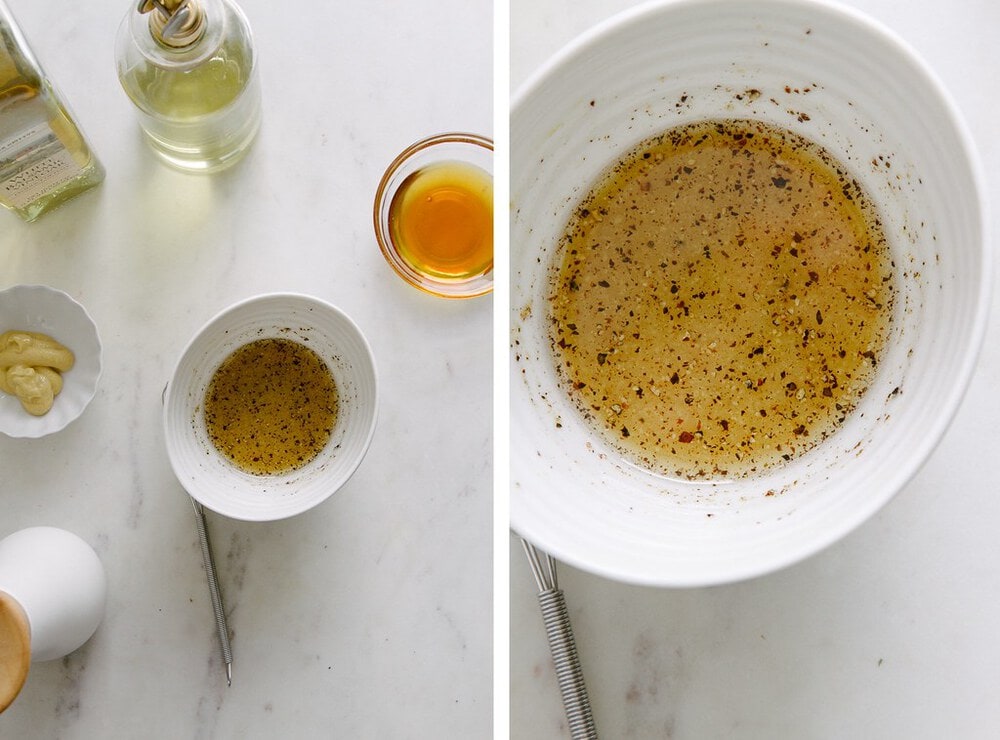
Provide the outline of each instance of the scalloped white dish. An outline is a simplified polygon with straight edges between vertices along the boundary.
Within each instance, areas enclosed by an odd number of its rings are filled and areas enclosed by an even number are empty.
[[[102,348],[96,325],[84,307],[64,292],[44,285],[17,285],[0,291],[0,334],[13,329],[47,334],[75,353],[74,366],[63,375],[63,387],[49,412],[42,416],[33,416],[25,411],[15,396],[0,392],[0,432],[10,437],[37,438],[60,431],[81,415],[95,395],[102,371]]]

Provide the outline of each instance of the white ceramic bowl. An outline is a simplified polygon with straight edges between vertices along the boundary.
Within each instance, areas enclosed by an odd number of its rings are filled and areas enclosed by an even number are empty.
[[[831,4],[801,0],[702,0],[646,4],[593,29],[557,55],[514,97],[511,121],[511,522],[514,530],[560,559],[587,570],[629,582],[668,586],[696,586],[728,582],[763,574],[798,561],[837,540],[874,514],[909,480],[941,437],[964,393],[984,331],[992,273],[981,171],[969,136],[952,103],[929,69],[894,34],[857,12]],[[872,388],[840,431],[808,454],[760,478],[714,484],[680,482],[660,477],[625,463],[590,432],[557,384],[546,332],[546,284],[555,246],[567,216],[602,170],[638,142],[665,129],[698,119],[742,117],[766,120],[821,143],[863,184],[880,211],[899,271],[894,332]]]
[[[21,330],[46,334],[58,341],[74,353],[75,361],[73,367],[63,375],[63,387],[49,412],[42,416],[29,415],[15,396],[0,392],[0,432],[12,437],[38,438],[61,430],[80,416],[95,395],[102,370],[102,349],[96,326],[84,307],[63,291],[40,285],[18,285],[0,291],[0,334],[10,330]]]
[[[175,474],[187,491],[205,507],[235,519],[251,521],[277,520],[299,514],[323,502],[346,483],[362,461],[373,436],[377,417],[378,393],[376,369],[370,347],[355,323],[343,311],[314,297],[296,294],[265,294],[237,303],[210,320],[190,341],[177,365],[164,397],[164,421],[167,451]],[[330,440],[316,458],[301,468],[279,475],[254,475],[240,470],[218,452],[208,435],[203,414],[203,399],[215,370],[234,350],[252,341],[271,337],[282,337],[304,343],[325,361],[339,390],[338,418]]]

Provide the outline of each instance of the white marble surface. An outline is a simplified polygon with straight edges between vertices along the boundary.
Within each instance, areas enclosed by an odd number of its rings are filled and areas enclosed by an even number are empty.
[[[92,543],[106,565],[110,587],[106,618],[90,642],[64,660],[33,665],[23,692],[0,720],[0,738],[486,738],[492,726],[492,507],[491,298],[454,303],[425,296],[401,282],[380,256],[372,229],[372,198],[383,169],[402,148],[426,135],[455,129],[492,135],[492,7],[488,0],[293,4],[243,0],[261,55],[264,125],[252,152],[236,169],[208,178],[176,173],[159,164],[147,150],[113,68],[115,30],[133,0],[74,3],[7,0],[36,53],[74,110],[109,172],[105,184],[31,226],[0,211],[0,284],[43,283],[68,291],[93,314],[104,342],[104,373],[97,396],[82,417],[61,433],[35,441],[0,437],[0,535],[39,523],[67,528]],[[233,641],[234,681],[226,686],[191,505],[168,466],[160,423],[160,394],[186,341],[215,312],[249,295],[278,290],[310,293],[342,307],[368,335],[380,372],[382,406],[374,442],[360,470],[344,489],[312,512],[281,522],[249,525],[208,514]]]
[[[993,694],[1000,683],[1000,539],[997,535],[1000,512],[994,469],[1000,412],[1000,325],[996,301],[983,353],[967,397],[944,440],[919,474],[880,514],[837,545],[799,565],[755,581],[712,589],[658,590],[621,585],[564,566],[560,570],[599,731],[604,738],[993,738],[1000,726],[1000,705]],[[921,54],[946,85],[965,116],[985,164],[992,207],[997,213],[1000,154],[997,136],[1000,52],[992,33],[1000,24],[1000,6],[984,1],[949,3],[854,0],[850,3],[889,26]],[[530,574],[522,551],[512,537],[509,564],[511,585],[510,736],[525,740],[568,737]],[[626,0],[511,0],[511,89],[516,89],[545,59],[581,31],[633,3]]]

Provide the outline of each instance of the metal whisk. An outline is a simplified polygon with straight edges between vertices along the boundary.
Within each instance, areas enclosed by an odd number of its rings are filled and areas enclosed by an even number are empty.
[[[227,678],[227,685],[232,686],[232,655],[226,618],[213,555],[209,539],[203,506],[191,496],[192,503],[196,517],[196,524],[202,551],[204,565],[208,580],[209,590],[218,632]]]
[[[522,538],[522,544],[532,569],[539,590],[538,598],[567,718],[572,740],[597,740],[598,736],[594,722],[564,595],[558,586],[555,560],[550,555],[540,552],[531,544]]]

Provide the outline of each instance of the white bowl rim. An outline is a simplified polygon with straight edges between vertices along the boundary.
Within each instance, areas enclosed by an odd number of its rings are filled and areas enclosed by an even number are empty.
[[[85,306],[65,291],[45,284],[36,283],[13,284],[0,290],[0,297],[15,292],[26,292],[45,293],[61,301],[78,313],[88,329],[93,331],[94,351],[93,360],[95,364],[92,381],[88,382],[78,408],[72,413],[59,417],[50,413],[40,417],[27,416],[20,428],[0,430],[0,433],[13,438],[38,439],[61,431],[78,419],[89,406],[96,394],[103,372],[103,348],[97,324]],[[81,366],[79,348],[69,347],[78,355],[76,364]],[[0,327],[1,332],[18,327]]]
[[[297,507],[291,507],[277,515],[262,513],[256,515],[231,511],[219,511],[213,502],[203,500],[196,493],[189,491],[181,484],[187,494],[207,508],[234,520],[263,522],[280,520],[296,516],[316,507],[331,497],[353,477],[367,455],[377,427],[380,403],[380,387],[375,356],[367,337],[350,315],[335,305],[314,295],[291,291],[274,291],[253,295],[235,302],[223,308],[202,324],[192,335],[179,354],[163,393],[162,425],[168,441],[170,424],[169,410],[176,373],[183,363],[187,355],[208,329],[231,314],[239,311],[250,305],[269,301],[294,300],[313,305],[336,315],[340,321],[349,327],[363,349],[371,366],[373,376],[372,399],[372,413],[368,419],[359,454],[351,463],[341,484],[331,490],[319,500]],[[179,482],[180,480],[168,442],[167,447],[169,462]]]
[[[909,464],[897,469],[889,487],[866,508],[857,511],[854,517],[845,519],[825,537],[787,557],[733,566],[726,573],[690,578],[641,575],[593,562],[575,552],[553,549],[552,555],[577,568],[617,581],[647,586],[672,587],[699,587],[738,582],[769,574],[807,559],[849,534],[892,500],[923,466],[941,440],[957,414],[974,374],[987,329],[992,302],[995,265],[992,249],[991,209],[987,193],[985,171],[970,131],[955,101],[936,73],[916,51],[894,31],[867,13],[832,0],[753,0],[764,6],[805,8],[840,17],[880,37],[883,42],[917,71],[934,91],[957,137],[977,195],[981,248],[978,255],[983,266],[977,287],[980,297],[969,333],[969,341],[956,374],[946,389],[947,399],[942,405],[946,412],[938,416],[922,438],[921,446],[908,457]],[[618,28],[669,10],[697,6],[749,6],[748,0],[651,0],[623,10],[586,29],[553,54],[518,87],[511,99],[511,116],[556,70]],[[545,543],[530,521],[519,521],[517,507],[509,507],[511,531],[530,541],[536,536]],[[511,300],[508,312],[517,310]]]

